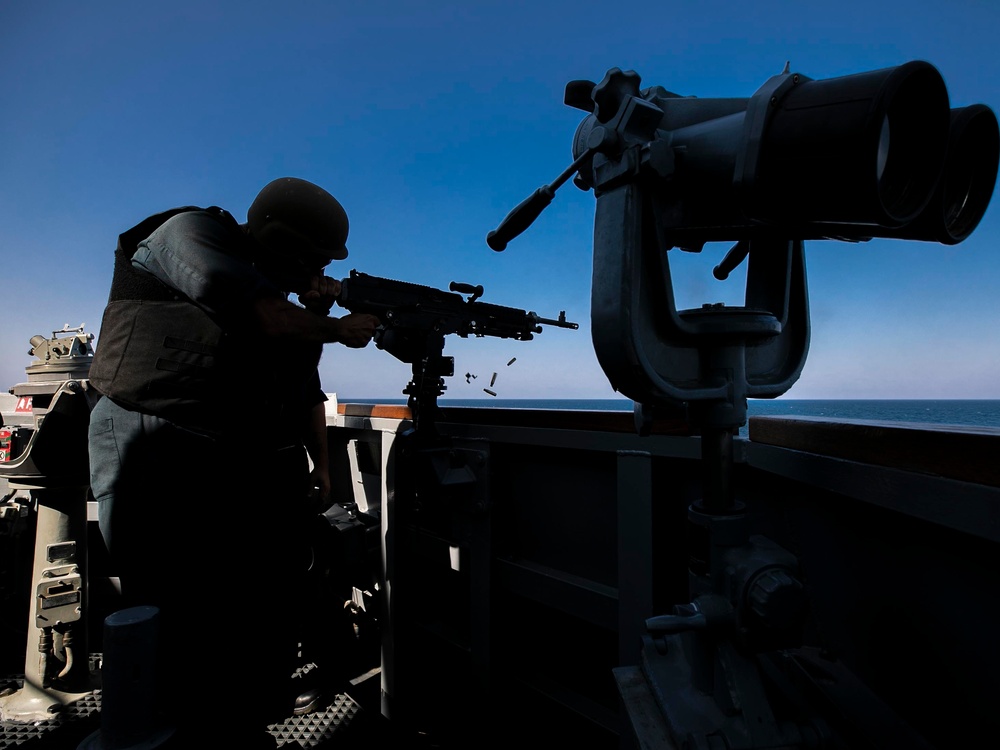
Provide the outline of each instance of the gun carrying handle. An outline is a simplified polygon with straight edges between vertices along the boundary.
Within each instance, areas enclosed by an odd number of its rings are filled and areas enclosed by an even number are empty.
[[[481,297],[484,292],[484,287],[480,285],[473,286],[472,284],[451,281],[449,287],[450,291],[471,295],[468,301],[472,302]]]

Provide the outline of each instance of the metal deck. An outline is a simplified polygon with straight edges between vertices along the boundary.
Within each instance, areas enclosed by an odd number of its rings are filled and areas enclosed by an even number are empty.
[[[331,697],[325,708],[300,716],[291,716],[282,722],[268,726],[268,730],[275,738],[278,747],[301,748],[348,748],[360,735],[373,732],[380,718],[363,709],[354,697],[345,693],[337,693]],[[96,688],[92,693],[68,705],[50,720],[30,723],[0,721],[0,750],[73,750],[100,728],[101,690]],[[359,694],[364,691],[377,690],[378,671],[353,681],[352,686]],[[13,692],[23,686],[23,674],[3,678],[0,690]],[[205,722],[226,721],[224,716],[208,715]]]

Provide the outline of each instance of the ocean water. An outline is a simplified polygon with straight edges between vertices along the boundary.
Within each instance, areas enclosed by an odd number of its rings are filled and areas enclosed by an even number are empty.
[[[750,399],[748,403],[748,415],[805,416],[897,422],[914,422],[945,425],[987,427],[1000,429],[1000,400],[810,400],[776,399],[772,400]],[[633,411],[633,401],[622,399],[545,400],[541,399],[460,399],[441,398],[438,403],[442,406],[609,411]],[[337,397],[344,403],[404,404],[406,399],[356,399]],[[746,434],[746,426],[740,432]]]

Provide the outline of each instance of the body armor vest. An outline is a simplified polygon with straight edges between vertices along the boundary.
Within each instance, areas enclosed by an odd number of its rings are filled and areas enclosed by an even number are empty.
[[[252,249],[245,234],[232,215],[218,208],[180,207],[152,216],[119,236],[111,289],[89,375],[90,381],[100,392],[125,408],[161,417],[199,432],[216,435],[244,430],[250,419],[249,403],[259,408],[268,395],[267,385],[248,377],[238,363],[250,349],[248,336],[224,330],[209,314],[151,275],[135,268],[131,262],[138,244],[169,218],[184,211],[205,211],[231,231],[233,254],[252,263]]]

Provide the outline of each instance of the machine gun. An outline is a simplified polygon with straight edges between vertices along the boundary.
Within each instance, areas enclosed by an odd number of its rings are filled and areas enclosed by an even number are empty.
[[[446,389],[443,378],[455,375],[453,358],[442,355],[445,335],[508,338],[523,341],[531,340],[545,325],[578,330],[578,324],[566,320],[565,311],[561,311],[557,319],[543,318],[534,312],[478,301],[484,291],[482,286],[452,282],[447,290],[373,276],[352,270],[349,277],[342,280],[338,304],[349,312],[374,314],[382,321],[375,335],[376,346],[404,362],[411,364],[413,377],[402,393],[407,394],[415,429],[430,428],[436,416],[438,398]]]

